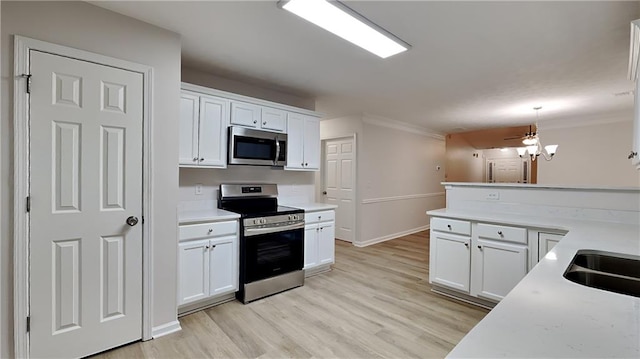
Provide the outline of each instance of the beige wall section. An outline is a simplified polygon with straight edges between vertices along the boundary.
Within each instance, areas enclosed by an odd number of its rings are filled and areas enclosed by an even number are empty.
[[[236,80],[218,76],[204,71],[183,67],[182,70],[182,81],[193,84],[247,96],[284,104],[292,106],[311,110],[315,110],[315,99],[311,97],[298,95],[263,87],[252,85]]]
[[[13,147],[13,111],[12,107],[13,61],[13,34],[20,35],[151,66],[154,68],[153,89],[152,137],[153,199],[154,207],[151,214],[153,237],[154,289],[153,326],[158,326],[176,320],[177,225],[176,220],[178,177],[177,157],[178,151],[177,140],[179,108],[180,59],[181,45],[177,34],[150,25],[83,2],[10,2],[2,1],[1,48],[2,104],[0,128],[1,158],[1,226],[0,238],[2,265],[0,271],[2,290],[2,307],[0,313],[2,358],[13,357],[12,298],[13,239],[12,235]]]
[[[445,180],[449,182],[484,182],[484,160],[482,156],[483,151],[475,148],[462,136],[458,134],[451,134],[446,136],[446,150],[445,173]]]
[[[395,128],[385,127],[368,122],[366,116],[356,115],[321,121],[321,139],[357,136],[357,174],[356,217],[357,235],[354,245],[366,245],[394,237],[423,228],[429,224],[425,211],[445,207],[444,190],[440,183],[444,180],[445,142],[429,136]],[[441,166],[440,171],[436,170],[436,166]]]
[[[636,170],[631,164],[627,157],[632,147],[632,120],[625,121],[577,127],[552,129],[546,129],[541,125],[540,137],[544,144],[559,144],[558,150],[553,160],[549,162],[539,159],[538,170],[538,184],[617,186],[625,186],[640,187],[640,171]]]

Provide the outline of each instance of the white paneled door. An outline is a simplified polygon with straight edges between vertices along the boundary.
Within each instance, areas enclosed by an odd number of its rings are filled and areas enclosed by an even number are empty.
[[[31,50],[30,55],[32,86],[30,100],[30,188],[31,202],[30,229],[30,313],[31,317],[30,348],[31,357],[81,357],[140,339],[142,332],[142,226],[141,222],[142,208],[142,153],[143,75],[138,73]]]
[[[353,138],[346,138],[342,139],[330,140],[325,141],[324,155],[324,199],[325,203],[336,205],[335,234],[336,238],[347,241],[353,242],[355,221],[354,215],[355,187],[355,144]]]

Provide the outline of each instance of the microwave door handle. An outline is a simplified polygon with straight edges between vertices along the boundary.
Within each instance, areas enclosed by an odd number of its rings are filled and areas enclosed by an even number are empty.
[[[280,145],[277,134],[275,137],[276,148],[276,152],[274,160],[274,165],[277,165],[277,163],[280,153]]]

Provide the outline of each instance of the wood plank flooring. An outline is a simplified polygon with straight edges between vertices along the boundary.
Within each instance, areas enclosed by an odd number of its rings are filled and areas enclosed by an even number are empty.
[[[332,271],[307,278],[304,286],[245,305],[234,301],[180,318],[183,331],[146,342],[138,342],[100,354],[95,358],[421,358],[444,357],[488,311],[484,309],[451,300],[431,292],[428,280],[428,250],[429,232],[425,231],[364,248],[357,248],[346,242],[336,241],[336,261]]]

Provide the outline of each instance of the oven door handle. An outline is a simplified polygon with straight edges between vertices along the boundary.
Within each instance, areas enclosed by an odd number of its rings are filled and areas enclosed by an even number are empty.
[[[245,228],[244,233],[245,236],[253,236],[263,234],[282,232],[292,230],[300,229],[304,229],[305,223],[303,222],[282,226],[269,227],[257,228]]]

